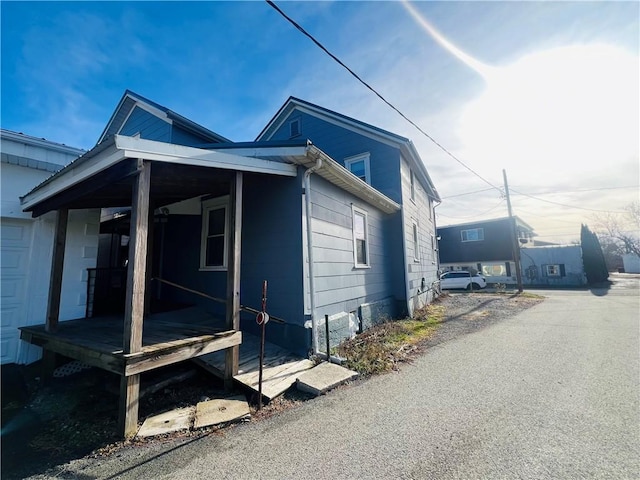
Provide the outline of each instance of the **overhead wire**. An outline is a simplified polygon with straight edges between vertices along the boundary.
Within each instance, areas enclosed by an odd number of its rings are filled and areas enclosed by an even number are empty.
[[[346,70],[363,85],[373,93],[381,100],[397,113],[405,120],[413,126],[446,154],[474,175],[490,186],[494,189],[501,191],[501,189],[493,184],[459,159],[451,152],[436,140],[389,101],[343,62],[337,56],[332,53],[312,35],[306,31],[303,27],[285,13],[271,0],[264,0],[284,18],[341,66]]]
[[[596,212],[603,213],[627,213],[623,211],[602,210],[586,208],[584,207],[580,207],[574,206],[552,201],[539,198],[533,195],[526,194],[513,189],[510,189],[511,192],[539,201],[560,206],[581,210]]]
[[[463,219],[476,218],[485,215],[489,213],[497,208],[505,202],[505,200],[503,197],[498,203],[488,210],[484,212],[475,214],[470,216],[460,217],[451,216],[437,212],[436,215],[448,218],[459,219]]]

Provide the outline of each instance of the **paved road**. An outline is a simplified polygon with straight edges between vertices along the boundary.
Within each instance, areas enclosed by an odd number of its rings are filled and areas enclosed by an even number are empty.
[[[169,451],[166,446],[146,447],[125,456],[94,462],[79,461],[72,466],[76,478],[191,478],[261,478],[266,479],[305,478],[329,479],[356,478],[452,479],[457,478],[546,478],[550,479],[591,478],[640,479],[639,352],[639,279],[633,279],[608,291],[545,291],[547,301],[506,321],[431,349],[413,365],[404,367],[401,373],[383,376],[322,397],[267,421],[240,426],[223,434],[188,442]]]

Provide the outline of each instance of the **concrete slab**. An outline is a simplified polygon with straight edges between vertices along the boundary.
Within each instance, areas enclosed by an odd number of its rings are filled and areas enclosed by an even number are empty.
[[[358,377],[358,373],[336,364],[325,362],[301,374],[297,379],[297,388],[302,391],[316,395],[320,395],[337,386]]]
[[[198,403],[196,408],[194,428],[198,428],[233,421],[250,415],[249,406],[244,396],[237,396],[224,399],[216,399]]]
[[[192,405],[191,407],[179,408],[162,414],[147,418],[138,432],[137,437],[146,437],[169,433],[190,428],[192,424],[196,409]]]

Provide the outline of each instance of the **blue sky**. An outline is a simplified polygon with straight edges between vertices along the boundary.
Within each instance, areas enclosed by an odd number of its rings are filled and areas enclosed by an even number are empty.
[[[638,197],[639,9],[638,2],[417,2],[410,6],[458,49],[480,63],[469,65],[435,40],[401,2],[276,2],[286,12],[422,128],[491,183],[500,185],[504,167],[515,191],[537,195],[538,200],[514,194],[514,210],[546,240],[569,240],[578,236],[580,222],[592,223],[595,212],[575,208],[618,211]],[[445,202],[438,209],[440,225],[506,215],[506,206],[496,191],[445,198],[486,188],[486,184],[463,169],[354,79],[264,2],[1,2],[1,127],[87,149],[94,145],[125,89],[131,89],[235,141],[252,140],[290,94],[413,139]]]

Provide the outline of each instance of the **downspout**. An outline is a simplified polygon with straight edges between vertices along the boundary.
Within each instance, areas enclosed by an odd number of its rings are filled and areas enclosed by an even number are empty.
[[[322,167],[322,159],[319,155],[316,159],[316,164],[305,171],[303,178],[303,190],[305,198],[306,229],[307,239],[308,270],[309,276],[310,302],[311,321],[312,333],[312,345],[313,355],[318,354],[318,329],[317,320],[315,312],[315,286],[314,265],[311,220],[310,179],[311,175],[316,171]]]

